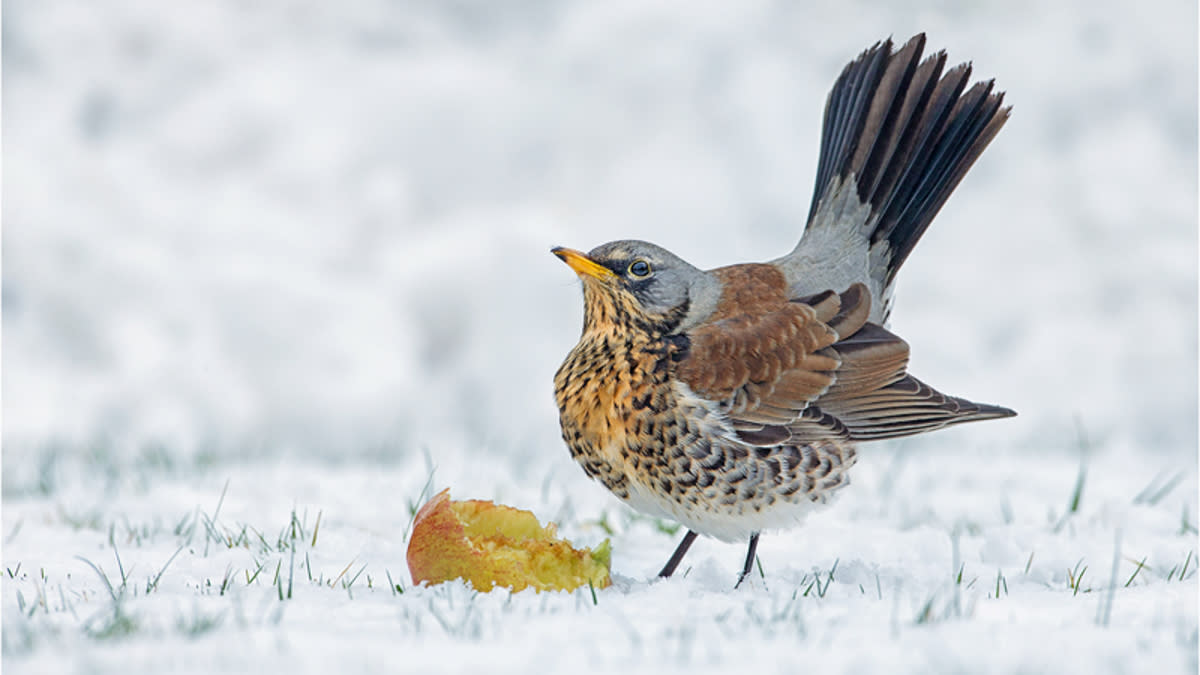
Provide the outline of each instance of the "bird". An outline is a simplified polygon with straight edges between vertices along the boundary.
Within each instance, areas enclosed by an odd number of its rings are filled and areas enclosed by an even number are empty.
[[[1014,410],[943,394],[907,372],[910,346],[887,328],[896,274],[960,180],[1003,126],[1012,112],[992,80],[971,82],[971,63],[948,67],[944,49],[922,58],[927,37],[921,32],[896,49],[890,38],[875,43],[843,68],[826,99],[814,193],[803,235],[792,251],[774,260],[701,270],[661,246],[638,240],[611,241],[585,252],[558,246],[550,250],[581,279],[585,314],[581,336],[554,376],[562,439],[584,471],[639,513],[680,523],[687,533],[657,576],[670,578],[699,534],[727,542],[749,541],[738,586],[753,570],[760,533],[794,527],[848,483],[859,443],[909,436],[963,423],[1015,416]]]

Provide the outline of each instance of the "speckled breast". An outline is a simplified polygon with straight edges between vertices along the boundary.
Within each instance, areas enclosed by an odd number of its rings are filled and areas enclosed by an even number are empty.
[[[675,363],[686,350],[679,337],[656,340],[599,333],[584,336],[555,375],[556,393],[563,439],[586,473],[639,511],[651,516],[671,518],[700,533],[733,542],[761,530],[794,526],[814,503],[824,503],[833,491],[848,483],[846,472],[856,459],[851,444],[830,442],[757,448],[740,441],[721,410],[721,404],[701,398],[673,377]]]

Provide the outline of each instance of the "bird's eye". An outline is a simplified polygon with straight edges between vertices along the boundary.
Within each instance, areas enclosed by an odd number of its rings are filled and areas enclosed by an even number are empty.
[[[645,260],[637,260],[630,264],[628,272],[632,276],[642,278],[649,276],[651,273],[651,267]]]

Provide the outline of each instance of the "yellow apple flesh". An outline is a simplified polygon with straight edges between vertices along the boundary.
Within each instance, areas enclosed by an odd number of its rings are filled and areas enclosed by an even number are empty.
[[[567,541],[556,538],[556,526],[552,523],[543,527],[531,512],[479,500],[451,501],[448,488],[432,498],[416,514],[407,553],[407,560],[414,584],[425,582],[431,585],[458,578],[466,580],[477,590],[488,592],[496,586],[504,586],[516,591],[531,587],[539,590],[573,590],[590,582],[596,589],[610,586],[610,545],[606,539],[596,550],[576,549]]]

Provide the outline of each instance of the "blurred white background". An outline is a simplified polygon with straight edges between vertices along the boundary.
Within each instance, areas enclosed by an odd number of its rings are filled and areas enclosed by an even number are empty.
[[[952,63],[973,59],[979,78],[995,77],[1014,108],[1013,117],[943,210],[902,273],[892,327],[914,348],[913,372],[943,391],[1016,408],[1017,420],[949,431],[928,442],[989,444],[1008,452],[1076,451],[1077,421],[1094,446],[1195,459],[1197,416],[1197,68],[1195,3],[979,1],[967,3],[589,2],[240,2],[172,3],[9,0],[3,22],[3,458],[6,489],[23,487],[43,458],[105,453],[120,462],[139,461],[151,447],[181,461],[248,455],[381,459],[452,447],[511,458],[516,466],[571,462],[558,439],[551,376],[578,335],[582,309],[575,276],[547,252],[553,244],[584,248],[627,236],[656,241],[703,267],[776,257],[799,238],[810,201],[825,94],[844,63],[880,38],[928,31],[930,49],[947,48]]]

